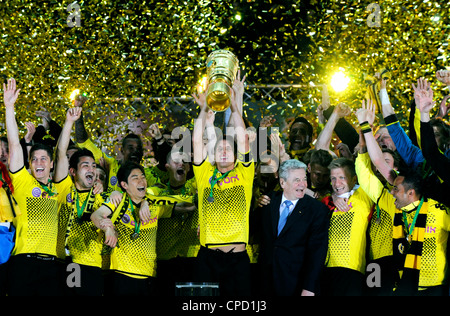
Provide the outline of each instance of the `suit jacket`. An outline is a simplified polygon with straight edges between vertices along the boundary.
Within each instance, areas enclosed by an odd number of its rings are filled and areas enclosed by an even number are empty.
[[[326,258],[328,242],[329,212],[326,206],[315,199],[306,195],[298,201],[279,236],[277,236],[277,230],[282,192],[273,192],[270,204],[260,209],[260,252],[258,261],[261,265],[264,293],[270,295],[288,296],[299,294],[303,288],[318,294],[320,277]]]

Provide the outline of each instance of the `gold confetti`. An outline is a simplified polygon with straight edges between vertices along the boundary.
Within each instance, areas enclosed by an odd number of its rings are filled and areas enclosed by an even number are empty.
[[[205,74],[205,61],[210,52],[216,49],[229,49],[238,56],[242,70],[247,76],[247,84],[280,84],[296,86],[275,94],[277,107],[266,110],[275,101],[262,98],[261,90],[250,91],[256,93],[248,102],[259,109],[246,108],[247,118],[256,126],[263,115],[276,111],[286,119],[302,113],[317,127],[316,109],[321,99],[320,84],[329,84],[333,75],[341,68],[350,80],[348,88],[341,92],[334,92],[329,85],[331,103],[344,102],[356,108],[367,91],[363,78],[385,67],[391,70],[392,76],[388,85],[390,99],[402,122],[406,122],[412,97],[411,84],[422,76],[431,81],[437,103],[447,93],[435,78],[435,71],[448,67],[448,43],[450,39],[450,3],[435,1],[380,1],[380,27],[370,27],[367,22],[374,12],[367,10],[368,1],[288,1],[277,4],[273,1],[244,1],[234,2],[218,0],[186,1],[113,1],[109,0],[77,1],[80,6],[80,26],[69,27],[67,6],[74,1],[15,0],[6,2],[1,6],[0,37],[0,71],[3,81],[13,76],[22,90],[17,106],[18,121],[39,123],[34,112],[44,106],[50,111],[53,119],[62,124],[66,109],[71,106],[70,93],[76,89],[89,95],[85,111],[87,128],[104,148],[113,148],[119,134],[127,131],[111,129],[114,124],[123,125],[125,118],[140,118],[147,123],[156,122],[168,127],[177,125],[182,121],[189,125],[198,114],[194,111],[179,110],[175,116],[169,107],[154,98],[169,98],[192,95],[197,84]],[[4,122],[4,109],[0,118]]]

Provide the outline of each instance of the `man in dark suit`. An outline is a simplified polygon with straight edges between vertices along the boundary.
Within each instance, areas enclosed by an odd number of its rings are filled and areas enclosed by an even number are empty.
[[[280,185],[283,192],[273,192],[270,197],[270,203],[259,210],[261,222],[261,236],[260,253],[258,261],[262,272],[261,279],[263,294],[268,295],[286,296],[299,295],[317,295],[319,291],[319,279],[324,266],[327,252],[329,219],[328,210],[324,205],[315,199],[305,194],[307,187],[307,165],[295,159],[290,159],[282,163],[279,170]],[[284,220],[286,213],[288,217]]]

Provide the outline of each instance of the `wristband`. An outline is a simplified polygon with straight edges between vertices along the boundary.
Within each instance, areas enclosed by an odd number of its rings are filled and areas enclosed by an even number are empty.
[[[363,122],[360,125],[362,133],[365,133],[372,132],[372,128],[371,127],[367,121]]]
[[[390,104],[389,97],[386,89],[384,88],[382,89],[381,89],[379,93],[380,101],[382,105],[389,104]]]

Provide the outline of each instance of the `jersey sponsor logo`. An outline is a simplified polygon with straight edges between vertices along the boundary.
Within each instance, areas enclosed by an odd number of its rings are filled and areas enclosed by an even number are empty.
[[[426,226],[425,231],[427,233],[431,234],[435,234],[437,229],[437,227],[430,226]],[[411,226],[411,225],[410,223],[408,226],[408,230]]]
[[[155,224],[153,223],[157,222],[158,218],[157,216],[154,217],[149,220],[150,221],[146,223],[142,223],[143,226],[148,226],[146,225]],[[132,225],[134,225],[134,222],[132,222]]]
[[[240,181],[240,180],[237,174],[234,176],[228,176],[225,178],[220,182],[217,183],[221,186],[224,184],[233,183],[239,181]],[[212,176],[211,178],[210,176],[209,183],[211,183]]]
[[[172,205],[177,203],[178,202],[165,200],[153,199],[150,198],[146,200],[150,203],[148,204],[163,205]]]

